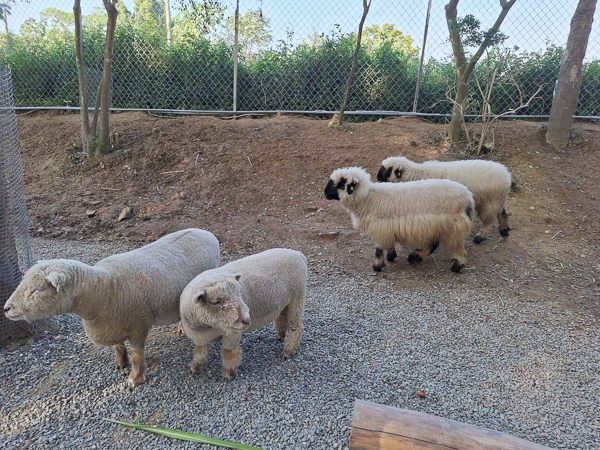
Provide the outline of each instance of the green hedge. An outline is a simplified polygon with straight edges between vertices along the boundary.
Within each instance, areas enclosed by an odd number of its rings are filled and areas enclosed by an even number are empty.
[[[151,25],[136,27],[125,24],[117,27],[114,44],[112,106],[116,108],[142,108],[208,110],[232,110],[233,63],[231,46],[223,42],[214,43],[190,35],[181,37],[167,47],[161,34]],[[278,47],[260,52],[251,59],[240,60],[238,76],[238,110],[339,110],[355,47],[355,36],[337,33],[330,36],[321,35],[318,45],[304,44],[293,47],[281,43]],[[69,35],[60,40],[28,39],[17,36],[0,52],[0,59],[12,69],[15,100],[16,106],[79,106],[78,81],[73,38]],[[412,111],[419,59],[385,44],[370,52],[364,49],[359,52],[358,62],[347,110],[377,110]],[[549,114],[563,49],[553,46],[540,53],[513,52],[498,72],[498,79],[493,89],[490,102],[494,113],[500,113],[519,106],[520,93],[526,101],[541,85],[545,86],[539,96],[528,108],[521,110],[519,114]],[[452,108],[446,97],[452,95],[456,75],[452,59],[438,60],[431,58],[424,65],[418,107],[419,112],[448,113]],[[600,115],[600,61],[584,64],[580,100],[576,115]],[[102,69],[104,37],[100,29],[84,29],[86,70],[97,79]],[[492,52],[476,66],[475,74],[484,88],[489,74],[498,63],[500,57],[497,51]],[[470,113],[478,113],[481,107],[475,76],[471,76]]]

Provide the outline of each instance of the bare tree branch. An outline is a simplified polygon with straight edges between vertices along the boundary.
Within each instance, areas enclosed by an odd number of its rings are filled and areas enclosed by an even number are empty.
[[[492,28],[488,30],[483,41],[473,56],[467,62],[460,34],[460,29],[457,18],[457,6],[460,0],[450,0],[445,7],[446,15],[446,19],[456,65],[457,75],[456,95],[453,104],[453,114],[448,132],[449,136],[450,142],[457,142],[460,137],[461,125],[463,121],[462,116],[462,112],[463,108],[458,108],[458,105],[463,105],[468,95],[469,85],[469,78],[475,66],[484,52],[489,47],[493,35],[498,31],[510,8],[515,4],[517,0],[500,0],[501,11]]]

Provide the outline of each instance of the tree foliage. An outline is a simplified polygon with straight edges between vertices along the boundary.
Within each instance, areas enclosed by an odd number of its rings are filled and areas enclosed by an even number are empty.
[[[498,31],[492,28],[492,29],[485,31],[481,31],[481,22],[472,15],[468,15],[463,18],[458,18],[456,26],[457,26],[459,33],[462,38],[462,42],[465,47],[478,47],[482,45],[487,38],[488,40],[488,47],[493,47],[502,44],[509,37]]]
[[[217,0],[203,0],[199,1],[193,0],[179,0],[179,12],[174,21],[174,29],[177,29],[180,34],[190,34],[194,36],[215,37],[218,27],[223,26],[224,15],[226,8]]]
[[[14,4],[15,0],[7,0],[9,1],[1,2],[0,5],[0,20],[4,20],[5,21],[7,20],[7,16],[11,14],[11,8],[12,8],[11,4]]]
[[[262,11],[258,10],[249,10],[240,15],[239,20],[239,44],[246,58],[250,58],[259,50],[268,44],[272,41],[272,36],[270,33],[270,19],[263,16]],[[234,39],[235,17],[233,14],[226,19],[227,39],[228,43],[233,44]]]
[[[133,19],[136,24],[141,25],[147,25],[151,26],[162,25],[164,22],[165,6],[163,0],[134,0],[134,4]]]
[[[118,2],[119,15],[115,33],[112,90],[112,108],[142,108],[220,110],[230,110],[233,76],[232,46],[223,32],[217,36],[190,33],[181,28],[175,30],[171,46],[167,46],[165,32],[130,21],[132,13],[123,14],[123,4]],[[356,33],[343,33],[339,26],[330,31],[294,42],[281,40],[255,50],[252,57],[241,61],[239,67],[239,110],[338,110],[356,44]],[[12,36],[11,47],[0,47],[0,61],[12,69],[15,101],[16,106],[80,106],[75,58],[75,43],[72,33],[64,39],[48,39],[52,33],[62,34],[59,22],[46,15],[23,23],[21,32]],[[348,110],[373,110],[412,111],[419,58],[400,46],[390,45],[390,39],[368,48],[364,40],[359,51],[354,83],[348,100]],[[511,83],[504,82],[512,77],[523,89],[522,96],[529,98],[543,83],[553,87],[558,74],[564,50],[556,45],[539,52],[512,51],[499,75],[490,97],[491,112],[500,113],[518,105],[520,94]],[[452,107],[445,100],[449,84],[453,85],[458,77],[453,59],[431,59],[425,61],[419,99],[419,112],[448,114]],[[105,11],[97,11],[83,19],[84,51],[87,74],[98,74],[102,71],[107,16]],[[600,65],[597,60],[582,65],[581,101],[576,111],[577,115],[600,115]],[[524,114],[549,114],[552,101],[552,88],[548,87],[524,110]],[[498,60],[498,52],[493,47],[473,70],[480,81],[485,79],[483,71]],[[472,77],[469,81],[470,94],[464,113],[477,114],[480,110],[477,85]],[[174,19],[182,17],[181,10]]]
[[[389,45],[391,49],[405,53],[408,56],[416,56],[418,53],[418,49],[412,46],[414,39],[410,36],[405,34],[401,31],[394,28],[394,24],[389,23],[385,23],[382,25],[375,24],[369,27],[365,27],[363,32],[362,45],[371,50],[377,49],[385,45]]]

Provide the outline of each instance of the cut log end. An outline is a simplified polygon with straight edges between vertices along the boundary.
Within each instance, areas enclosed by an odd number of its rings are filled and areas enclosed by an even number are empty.
[[[504,433],[419,412],[391,407],[365,401],[357,400],[355,404],[349,446],[350,450],[482,450],[486,449],[507,450],[551,450],[550,448],[521,439]]]

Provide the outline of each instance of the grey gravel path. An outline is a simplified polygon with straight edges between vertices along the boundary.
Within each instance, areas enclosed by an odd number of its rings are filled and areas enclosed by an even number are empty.
[[[347,449],[354,399],[364,399],[392,406],[416,410],[501,431],[551,447],[574,449],[600,449],[600,350],[598,322],[588,314],[569,311],[559,304],[511,298],[506,294],[468,289],[442,291],[403,289],[401,280],[372,276],[331,275],[325,262],[312,262],[305,319],[305,335],[297,355],[291,361],[282,361],[282,346],[271,327],[254,331],[242,339],[244,355],[238,378],[231,382],[222,381],[218,343],[214,345],[205,371],[195,377],[189,371],[192,345],[188,338],[176,335],[174,326],[154,329],[146,349],[149,360],[148,382],[133,390],[127,387],[124,373],[112,368],[114,356],[111,348],[94,346],[85,335],[79,317],[63,316],[54,319],[59,327],[17,346],[0,349],[0,448],[21,449],[29,441],[29,449],[126,449],[213,448],[128,429],[103,421],[103,417],[195,432],[269,449]],[[113,252],[127,249],[106,244],[71,243],[34,240],[34,251],[39,258],[68,257],[91,263]],[[415,395],[415,389],[425,390],[426,398]]]

